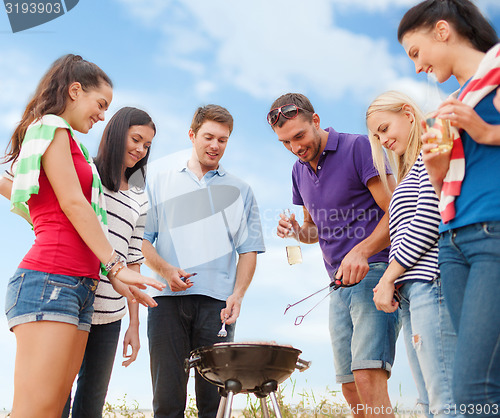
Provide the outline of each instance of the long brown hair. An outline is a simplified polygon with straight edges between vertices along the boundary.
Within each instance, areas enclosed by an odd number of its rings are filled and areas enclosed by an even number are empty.
[[[132,107],[124,107],[114,114],[108,123],[105,129],[99,146],[98,153],[94,160],[96,165],[103,185],[110,190],[117,192],[120,188],[124,157],[129,128],[133,126],[148,126],[152,128],[156,135],[156,127],[149,114],[142,110]],[[134,173],[140,171],[140,175],[134,176],[134,185],[140,187],[144,187],[146,172],[146,167],[151,149],[149,147],[145,156],[132,167],[125,169],[125,178],[129,180]]]
[[[79,82],[84,91],[97,88],[104,82],[112,87],[112,83],[109,77],[95,64],[82,59],[79,55],[68,54],[55,61],[41,80],[32,98],[29,102],[25,110],[21,120],[15,130],[8,144],[8,149],[4,158],[4,162],[15,161],[18,157],[27,128],[33,122],[47,114],[53,114],[58,115],[65,111],[69,95],[68,90],[70,85],[75,82]]]

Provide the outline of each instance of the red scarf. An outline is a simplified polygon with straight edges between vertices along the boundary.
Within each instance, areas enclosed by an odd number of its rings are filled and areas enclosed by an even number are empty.
[[[500,85],[500,43],[489,50],[481,62],[476,72],[466,87],[459,95],[458,100],[474,108],[480,101]],[[462,182],[465,174],[465,161],[462,141],[460,136],[454,140],[454,144],[451,152],[450,165],[444,180],[441,193],[439,208],[443,222],[446,224],[455,217],[455,198],[460,195]]]

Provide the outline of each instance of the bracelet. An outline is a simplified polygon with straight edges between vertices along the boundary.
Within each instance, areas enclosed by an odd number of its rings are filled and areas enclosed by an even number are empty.
[[[116,256],[105,264],[105,271],[109,273],[113,268],[120,260],[120,257],[117,253]]]
[[[113,272],[111,274],[112,278],[115,278],[120,271],[126,266],[124,262],[121,259],[119,262],[120,266]]]

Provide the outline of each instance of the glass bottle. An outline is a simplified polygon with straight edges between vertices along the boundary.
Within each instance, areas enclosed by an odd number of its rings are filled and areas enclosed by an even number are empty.
[[[298,232],[292,228],[286,237],[288,242],[286,246],[287,260],[290,265],[302,263],[302,257],[301,248],[299,244],[300,242]],[[285,209],[283,212],[284,217],[289,221],[291,216],[291,212],[289,209]],[[295,240],[297,242],[292,242],[291,240]]]

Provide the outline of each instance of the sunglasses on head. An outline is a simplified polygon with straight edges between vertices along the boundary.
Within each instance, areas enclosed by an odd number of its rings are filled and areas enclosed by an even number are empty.
[[[287,119],[293,119],[298,116],[299,109],[307,112],[307,110],[301,108],[294,104],[286,104],[277,108],[273,109],[268,113],[267,118],[268,123],[273,127],[277,122],[279,120],[280,114]]]

